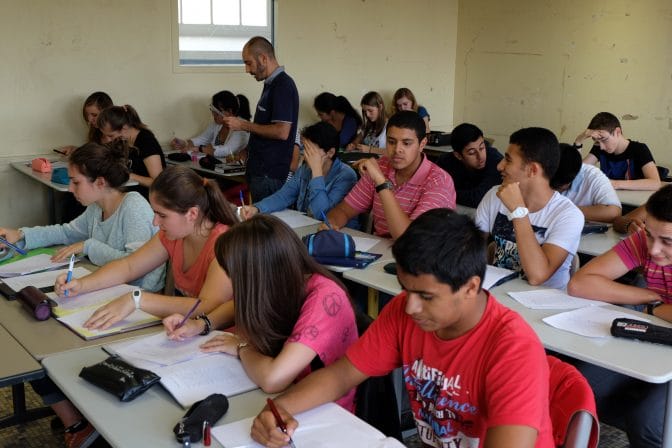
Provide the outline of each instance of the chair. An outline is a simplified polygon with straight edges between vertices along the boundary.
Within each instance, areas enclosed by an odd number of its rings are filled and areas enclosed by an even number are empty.
[[[551,419],[555,444],[562,448],[596,448],[599,438],[599,424],[597,418],[595,399],[591,388],[587,381],[575,367],[552,356],[547,356],[550,374],[549,398]]]

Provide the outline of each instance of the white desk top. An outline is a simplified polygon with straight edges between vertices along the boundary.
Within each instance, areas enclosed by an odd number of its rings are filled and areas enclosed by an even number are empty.
[[[49,376],[111,445],[117,447],[164,447],[179,446],[172,431],[174,426],[186,412],[160,385],[156,385],[133,401],[126,403],[121,402],[115,397],[78,377],[81,367],[92,365],[105,359],[109,355],[97,346],[47,357],[43,362]],[[268,396],[259,389],[229,398],[229,410],[217,424],[220,425],[256,415],[265,405],[265,401]],[[213,437],[212,447],[222,447]],[[191,443],[197,448],[203,445]]]
[[[602,338],[590,338],[578,335],[552,327],[541,320],[545,317],[562,312],[561,310],[534,310],[525,307],[507,295],[507,291],[521,291],[535,289],[524,280],[516,279],[494,288],[491,292],[502,304],[518,312],[536,332],[545,347],[568,356],[581,360],[651,383],[664,383],[672,380],[672,347],[612,337]],[[670,326],[658,318],[633,311],[625,310],[632,313],[634,318],[650,319],[654,324]],[[606,305],[615,309],[616,305]],[[617,307],[621,312],[625,308]]]
[[[204,168],[200,165],[198,161],[195,162],[191,160],[182,162],[173,161],[166,157],[166,163],[170,165],[180,165],[185,166],[192,169],[197,172],[208,175],[212,177],[217,177],[225,179],[229,179],[233,181],[242,183],[246,182],[245,173],[227,174]],[[172,153],[179,152],[174,150],[164,150],[164,154],[168,155]]]
[[[625,237],[626,235],[615,232],[611,226],[608,231],[604,233],[582,235],[579,245],[578,252],[584,254],[592,256],[598,256],[608,251]]]
[[[22,162],[17,162],[11,163],[11,166],[18,171],[49,187],[56,191],[64,192],[68,192],[69,185],[67,185],[51,182],[51,172],[47,173],[40,173],[32,170],[29,162],[24,161]]]
[[[615,190],[622,204],[627,206],[638,207],[641,205],[645,204],[648,199],[656,190],[645,190],[641,191],[637,190]],[[661,186],[665,185],[667,184],[661,182]]]

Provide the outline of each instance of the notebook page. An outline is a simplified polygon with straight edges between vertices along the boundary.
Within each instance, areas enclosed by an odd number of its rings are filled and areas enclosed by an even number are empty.
[[[559,329],[567,331],[587,337],[607,337],[611,336],[610,328],[614,319],[619,318],[635,318],[649,323],[649,319],[643,318],[641,314],[634,315],[625,309],[623,311],[597,306],[599,307],[587,307],[565,312],[544,318],[543,321],[549,325]]]
[[[50,254],[39,254],[0,266],[0,277],[11,277],[29,274],[41,271],[49,270],[68,265],[69,259],[61,262],[52,262]]]
[[[60,269],[58,270],[48,271],[3,279],[3,282],[13,290],[17,292],[27,286],[34,286],[39,289],[53,286],[57,277],[62,274],[67,274],[68,269]],[[92,272],[83,267],[75,267],[73,270],[73,277],[75,278],[82,277],[91,273]]]
[[[293,229],[310,225],[318,224],[320,221],[316,220],[301,213],[293,210],[282,210],[284,211],[273,212],[272,214],[280,219]]]
[[[608,303],[604,302],[571,296],[559,289],[539,289],[530,291],[516,292],[508,292],[508,295],[526,307],[533,309],[574,309],[595,306],[603,306]]]
[[[91,315],[94,309],[124,294],[131,292],[138,288],[131,285],[125,284],[115,286],[74,296],[62,297],[58,297],[54,292],[47,295],[56,302],[58,306],[53,308],[52,312],[55,316],[60,317],[79,311],[87,309]]]
[[[136,310],[128,316],[105,330],[90,330],[82,326],[94,312],[91,308],[85,308],[62,317],[58,317],[57,320],[64,324],[77,334],[87,340],[103,337],[108,335],[130,331],[154,325],[160,324],[161,320],[157,317],[149,314],[141,310]]]

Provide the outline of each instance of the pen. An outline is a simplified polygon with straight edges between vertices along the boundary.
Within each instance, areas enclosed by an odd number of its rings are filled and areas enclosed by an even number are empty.
[[[67,156],[67,153],[58,149],[52,149],[53,151],[62,155]]]
[[[73,272],[75,259],[75,254],[72,254],[70,258],[67,276],[66,279],[66,283],[69,283],[72,279]],[[69,290],[65,290],[64,295],[67,297],[69,294]]]
[[[324,211],[322,211],[322,217],[324,222],[329,229],[332,229],[332,226],[330,224]]]
[[[201,300],[197,299],[195,303],[175,329],[180,329],[193,313],[201,302]]]
[[[268,397],[267,402],[269,407],[275,418],[277,424],[283,433],[287,434],[287,428],[285,423],[279,413],[272,399]],[[289,443],[290,448],[296,448],[296,447],[293,441],[290,436]]]
[[[206,419],[203,423],[203,446],[207,447],[211,446],[211,428],[209,423]]]
[[[243,207],[245,206],[243,193],[242,190],[239,190],[239,194],[241,205],[241,207]]]
[[[3,236],[0,236],[0,244],[4,245],[12,249],[21,255],[26,255],[27,253],[26,251],[20,248],[16,245],[12,243],[11,243],[5,239],[3,234]]]

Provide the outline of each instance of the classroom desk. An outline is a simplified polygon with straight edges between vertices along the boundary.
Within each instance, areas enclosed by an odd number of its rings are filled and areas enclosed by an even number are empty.
[[[0,365],[0,387],[12,386],[13,413],[0,419],[0,428],[5,428],[10,426],[46,416],[51,414],[51,410],[46,408],[26,410],[24,382],[39,379],[45,375],[41,365],[2,327],[0,327],[0,347],[2,347],[3,361]]]
[[[162,325],[155,326],[87,341],[77,335],[54,318],[43,321],[37,321],[28,312],[18,300],[10,301],[0,295],[0,323],[18,342],[31,356],[39,361],[47,356],[55,354],[113,342],[144,334],[155,333],[162,330]]]
[[[611,225],[607,232],[585,235],[581,235],[578,251],[579,253],[591,256],[598,256],[608,251],[625,237],[626,235],[616,232]]]
[[[43,362],[49,376],[99,432],[107,442],[116,447],[163,447],[178,446],[172,431],[173,427],[186,412],[160,385],[156,385],[132,402],[122,403],[115,397],[78,377],[81,368],[104,360],[108,356],[99,346],[47,357]],[[217,425],[233,422],[255,415],[265,406],[265,401],[268,396],[259,389],[229,398],[229,410]],[[211,447],[222,447],[213,436]],[[191,445],[197,447],[203,446],[199,443]]]
[[[441,146],[425,145],[424,150],[431,153],[436,153],[436,155],[441,155],[441,154],[453,152],[453,150],[452,146],[448,145]]]
[[[624,207],[636,208],[641,205],[645,204],[648,199],[656,190],[616,190],[619,199]],[[661,187],[668,184],[667,183],[661,182]]]
[[[246,181],[245,173],[231,174],[227,174],[204,168],[197,162],[191,160],[182,162],[179,162],[171,160],[166,157],[166,163],[170,165],[178,165],[185,166],[208,178],[215,178],[241,183],[245,183]],[[178,151],[163,151],[166,155],[177,152]]]

